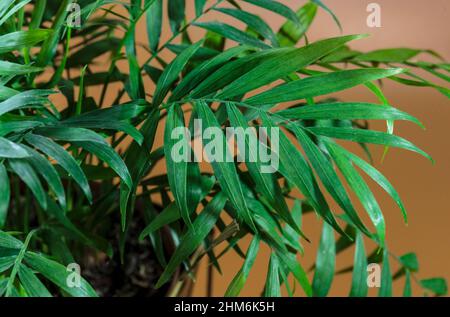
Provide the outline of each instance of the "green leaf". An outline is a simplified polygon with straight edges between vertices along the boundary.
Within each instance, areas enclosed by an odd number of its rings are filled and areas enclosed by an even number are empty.
[[[288,48],[280,49],[279,54],[265,58],[261,63],[251,70],[233,81],[233,82],[224,88],[216,97],[223,99],[228,99],[235,96],[238,96],[263,86],[303,68],[317,60],[328,53],[350,41],[365,37],[364,35],[351,35],[342,37],[328,39],[316,42],[301,48]]]
[[[80,186],[89,201],[92,201],[92,196],[89,185],[87,179],[82,170],[77,163],[73,157],[61,146],[49,139],[45,137],[37,135],[32,134],[28,134],[24,137],[28,143],[34,146],[47,155],[51,157],[57,161],[59,165],[65,169],[74,179]]]
[[[126,58],[128,62],[129,74],[128,80],[126,83],[126,88],[128,94],[132,100],[136,100],[144,97],[145,93],[142,81],[141,70],[137,57],[136,44],[136,21],[130,25],[122,42],[125,47]],[[132,1],[133,6],[131,8],[130,13],[131,17],[138,20],[143,12],[140,8],[141,4],[141,0],[137,1]],[[148,8],[150,4],[148,2],[145,7]]]
[[[244,263],[242,267],[233,279],[227,289],[225,293],[225,297],[234,297],[238,296],[245,285],[250,271],[255,261],[257,254],[259,250],[260,242],[258,235],[255,235],[253,238],[251,243],[247,251]]]
[[[300,107],[295,107],[280,111],[275,114],[290,119],[300,119],[304,120],[308,119],[317,120],[323,120],[327,119],[336,120],[352,120],[356,119],[377,120],[404,120],[413,122],[423,127],[419,120],[408,114],[390,106],[380,105],[369,103],[356,103],[329,103],[309,105]]]
[[[367,268],[368,264],[365,251],[363,237],[360,233],[356,233],[356,240],[354,258],[354,262],[352,280],[351,290],[349,296],[354,297],[366,297],[368,292],[367,279]]]
[[[223,8],[216,8],[215,10],[217,11],[233,17],[241,21],[254,31],[258,33],[262,36],[267,39],[271,42],[272,46],[278,46],[278,42],[276,36],[273,31],[270,27],[263,19],[256,15],[252,14],[248,12],[237,9]]]
[[[337,223],[335,218],[328,205],[317,183],[310,167],[302,155],[292,142],[288,138],[283,131],[279,130],[279,150],[280,170],[281,174],[284,175],[289,182],[295,185],[307,199],[309,203],[313,206],[314,210],[338,232],[345,235],[343,231]],[[261,117],[263,120],[263,125],[267,128],[276,128],[276,126],[272,120],[265,113],[261,113]]]
[[[229,84],[259,65],[265,60],[284,53],[286,49],[278,49],[269,49],[250,54],[246,56],[227,63],[209,76],[191,92],[190,97],[195,98],[203,97],[219,90]]]
[[[411,278],[411,274],[408,269],[407,271],[406,269],[405,283],[403,293],[403,297],[411,297],[412,295]]]
[[[317,6],[313,3],[307,3],[299,9],[296,14],[300,23],[295,23],[289,20],[284,23],[279,31],[277,35],[280,46],[293,46],[296,44],[309,28],[311,24],[315,17],[317,10]]]
[[[233,161],[228,161],[228,159],[231,155],[229,150],[227,141],[222,131],[221,131],[220,135],[211,135],[214,139],[215,144],[221,143],[223,157],[218,161],[212,160],[211,164],[213,168],[216,177],[222,189],[230,201],[232,205],[236,210],[240,218],[244,220],[247,225],[256,232],[256,229],[245,199],[238,174],[237,175],[236,167]],[[205,102],[197,102],[195,107],[200,119],[203,121],[202,132],[203,134],[206,129],[214,127],[219,129],[221,128],[213,112]],[[203,138],[203,143],[207,144],[206,140]]]
[[[62,122],[61,125],[71,127],[93,129],[101,129],[121,131],[132,137],[138,144],[142,144],[143,140],[142,134],[132,125],[126,122],[122,121],[116,121],[109,117],[107,113],[105,113],[103,118],[96,119],[80,118],[72,120],[67,120]]]
[[[74,288],[68,286],[67,280],[71,278],[70,274],[74,274],[74,272],[68,270],[62,265],[39,254],[32,252],[27,252],[24,259],[27,264],[33,269],[40,273],[49,280],[55,284],[60,288],[70,295],[76,297],[98,297],[95,291],[89,283],[84,279],[80,276],[80,287],[72,287]]]
[[[264,296],[267,297],[281,297],[280,283],[280,279],[279,266],[280,266],[279,261],[275,254],[272,253],[270,257],[269,267],[268,270],[265,287],[264,292]]]
[[[133,182],[132,188],[128,188],[126,185],[120,187],[120,200],[121,222],[124,229],[125,227],[129,209],[134,209],[134,206],[130,206],[130,201],[133,202],[135,198],[138,185],[145,174],[153,163],[153,160],[150,154],[151,149],[152,149],[160,116],[159,110],[155,109],[149,113],[140,130],[141,134],[145,137],[142,146],[136,143],[132,143],[125,153],[125,162],[131,175]]]
[[[429,279],[424,279],[420,281],[420,284],[426,289],[431,291],[435,294],[440,296],[442,295],[446,295],[448,290],[446,280],[443,278],[431,278]]]
[[[157,52],[159,44],[162,27],[162,23],[163,1],[161,0],[145,0],[148,2],[153,1],[148,10],[146,15],[147,23],[147,30],[149,45],[153,52]]]
[[[196,17],[198,17],[202,15],[204,7],[205,7],[206,3],[207,0],[195,0],[195,9]]]
[[[407,48],[393,48],[391,49],[385,49],[377,50],[363,54],[361,54],[353,58],[354,61],[363,62],[373,62],[394,63],[401,63],[405,62],[414,57],[424,50],[413,49]]]
[[[185,19],[185,7],[186,5],[185,0],[168,0],[168,11],[170,26],[173,33],[176,34],[180,29]]]
[[[6,100],[6,99],[10,98],[19,93],[18,91],[8,87],[3,86],[5,85],[0,85],[0,101]]]
[[[12,76],[28,74],[41,71],[42,69],[43,68],[36,67],[29,65],[23,65],[9,62],[5,61],[0,61],[0,75],[3,76],[9,76],[14,75]]]
[[[168,282],[173,274],[182,262],[186,260],[201,244],[213,228],[219,216],[221,211],[224,207],[226,202],[226,197],[219,192],[208,204],[193,223],[193,229],[188,229],[185,235],[181,238],[180,243],[171,258],[169,262],[157,283],[156,288],[158,288]]]
[[[431,87],[435,89],[444,95],[448,98],[450,98],[450,89],[449,89],[445,87],[439,86],[426,80],[423,78],[409,72],[409,73],[406,74],[414,78],[419,79],[417,80],[413,80],[396,76],[389,78],[391,79],[402,84],[415,87]]]
[[[335,144],[328,141],[325,144],[331,156],[341,171],[351,188],[355,193],[368,213],[371,220],[377,230],[380,246],[384,246],[386,230],[385,221],[379,206],[369,187],[355,169],[352,164],[345,156],[341,149]]]
[[[333,228],[325,222],[323,222],[322,234],[316,259],[316,267],[312,285],[313,291],[313,296],[320,297],[325,297],[328,293],[331,286],[334,275],[335,269],[335,256],[336,258],[335,249],[335,241]]]
[[[286,266],[300,284],[305,293],[308,297],[312,296],[312,288],[309,281],[305,271],[297,260],[294,254],[287,252],[285,248],[281,248],[276,244],[269,240],[265,239],[265,242],[267,242],[275,252],[278,258],[283,265]]]
[[[342,31],[342,27],[341,24],[339,20],[332,10],[327,7],[321,0],[309,0],[319,6],[332,16],[333,19],[338,26],[341,31]]]
[[[249,49],[249,47],[243,46],[238,46],[227,50],[208,60],[203,63],[188,73],[183,79],[176,87],[173,91],[171,97],[169,98],[169,102],[179,100],[186,95],[199,84],[204,80],[208,78],[209,75],[228,62],[232,58]]]
[[[178,78],[181,72],[189,60],[193,55],[199,48],[202,42],[197,42],[196,44],[192,45],[179,54],[165,69],[158,81],[153,100],[153,106],[157,106],[161,104],[173,84]]]
[[[212,52],[217,52],[217,54],[221,51],[225,51],[225,46],[226,38],[223,36],[217,33],[211,31],[207,31],[204,37],[205,37],[204,48],[209,50]]]
[[[6,34],[0,36],[0,54],[20,50],[23,48],[28,48],[33,46],[45,40],[52,34],[52,30],[38,29],[23,31],[19,31]]]
[[[18,273],[21,284],[24,288],[28,296],[33,297],[53,297],[48,290],[36,276],[33,271],[26,266],[21,264],[19,268]]]
[[[47,195],[47,205],[48,207],[45,211],[50,217],[55,218],[66,230],[63,232],[67,232],[70,234],[70,238],[72,238],[84,244],[93,248],[101,251],[111,257],[112,255],[112,251],[110,245],[102,239],[100,239],[93,235],[89,237],[75,226],[72,222],[67,216],[65,212],[59,207],[51,197]]]
[[[0,247],[5,248],[14,249],[18,250],[22,248],[23,244],[21,241],[15,238],[9,234],[1,230],[0,231]]]
[[[41,105],[48,102],[48,95],[55,92],[50,90],[27,90],[29,91],[22,92],[14,95],[4,101],[0,103],[0,116],[11,111],[33,105]]]
[[[383,265],[381,277],[381,284],[379,292],[379,296],[382,297],[392,297],[392,281],[393,283],[389,261],[389,257],[388,250],[384,248],[383,255]]]
[[[426,64],[422,63],[418,62],[420,63],[415,63],[424,70],[448,82],[450,82],[450,76],[448,76],[437,70],[433,69],[431,65],[429,66],[425,63]],[[438,67],[439,69],[439,66]]]
[[[301,235],[296,230],[289,226],[284,228],[283,233],[284,238],[286,238],[288,244],[295,249],[302,253],[304,252],[302,244],[300,243],[300,239]],[[301,230],[302,223],[303,209],[302,203],[299,199],[295,199],[294,204],[291,210],[291,215],[295,222],[297,227]],[[309,241],[307,238],[303,237],[305,240]]]
[[[240,155],[246,155],[247,152],[249,156],[244,158],[247,167],[252,178],[255,182],[257,190],[261,192],[264,197],[267,201],[281,217],[283,219],[293,228],[298,232],[301,232],[291,215],[283,196],[282,191],[273,174],[274,173],[269,173],[263,172],[264,165],[261,160],[259,152],[260,147],[263,147],[256,135],[253,131],[247,132],[250,128],[245,119],[237,107],[230,103],[227,103],[227,112],[231,124],[236,130],[236,132],[241,131],[246,136],[244,141],[238,139],[237,143]]]
[[[355,56],[359,55],[361,53],[353,50],[348,47],[349,46],[344,46],[340,48],[339,48],[323,58],[322,58],[321,62],[324,63],[330,63],[343,62],[348,60]]]
[[[367,68],[365,69],[345,70],[322,74],[282,84],[248,99],[245,102],[252,105],[272,104],[314,97],[351,88],[352,87],[372,81],[402,73],[403,69],[385,69]]]
[[[79,115],[72,116],[61,122],[68,123],[79,123],[95,121],[105,121],[105,119],[116,121],[122,121],[131,119],[136,117],[142,113],[146,108],[147,103],[143,100],[121,105],[118,105],[107,108],[98,109],[83,113]]]
[[[22,0],[16,4],[11,8],[8,9],[6,13],[6,14],[0,16],[1,17],[0,22],[0,26],[4,24],[8,19],[22,9],[24,9],[22,8],[32,0]],[[11,4],[8,5],[9,0],[7,3],[5,7],[8,6],[8,8]]]
[[[300,23],[299,22],[298,18],[295,12],[293,11],[287,6],[275,0],[243,0],[245,1],[273,12],[278,14],[283,17],[287,18],[296,23]]]
[[[0,17],[2,17],[6,14],[7,14],[9,7],[16,1],[14,0],[5,0],[0,3]]]
[[[38,29],[42,21],[44,13],[46,9],[47,0],[37,0],[32,15],[30,23],[30,29]]]
[[[137,100],[144,97],[144,90],[142,81],[141,70],[136,56],[135,41],[133,32],[136,31],[133,29],[132,31],[128,31],[125,41],[126,54],[128,62],[129,74],[128,80],[126,83],[127,92],[132,100]]]
[[[249,198],[254,195],[249,188],[244,187],[246,190],[247,199],[248,203],[250,209],[253,214],[255,222],[258,226],[260,230],[260,232],[264,232],[273,242],[280,250],[282,249],[287,252],[287,248],[284,244],[285,240],[281,237],[278,232],[281,228],[280,224],[273,214],[269,213],[266,209],[264,205],[258,200],[254,198]]]
[[[422,155],[433,162],[433,158],[410,142],[400,137],[387,133],[376,131],[351,128],[321,127],[312,127],[307,129],[315,134],[325,136],[332,138],[347,140],[355,142],[376,144],[389,146],[390,147],[396,147],[412,151]]]
[[[57,51],[57,47],[59,43],[60,37],[63,31],[67,25],[67,17],[70,11],[71,0],[61,0],[58,4],[58,10],[55,12],[51,27],[53,31],[43,44],[39,53],[38,58],[37,65],[42,66],[47,65],[54,57]]]
[[[342,148],[341,148],[344,154],[360,168],[369,176],[381,187],[392,197],[402,211],[404,218],[404,220],[407,224],[407,213],[398,193],[392,185],[387,179],[387,178],[371,165],[365,161],[354,154]]]
[[[164,148],[167,170],[167,174],[171,190],[181,215],[186,224],[192,229],[192,223],[189,215],[193,211],[188,208],[188,185],[187,181],[188,167],[188,162],[191,155],[191,149],[189,145],[189,140],[185,126],[184,119],[184,113],[180,106],[174,104],[169,108],[164,135]],[[178,133],[175,137],[174,133]],[[174,151],[178,148],[177,152]]]
[[[31,163],[37,173],[43,178],[44,178],[52,190],[53,190],[61,205],[64,209],[66,206],[66,199],[63,185],[57,171],[49,161],[41,155],[32,149],[25,145],[21,146],[26,149],[30,156],[27,160]]]
[[[96,133],[88,129],[72,127],[51,127],[47,126],[44,128],[39,128],[34,130],[35,133],[55,140],[72,142],[85,141],[95,142],[100,144],[107,145],[107,143],[103,137]]]
[[[2,273],[6,271],[11,268],[14,264],[17,257],[17,254],[13,255],[4,256],[0,257],[0,273]],[[0,292],[1,294],[1,290]]]
[[[204,46],[199,47],[199,49],[192,55],[191,59],[192,63],[197,62],[202,62],[208,59],[212,58],[216,56],[221,52],[207,47],[205,43]],[[192,45],[190,44],[168,44],[167,47],[171,52],[177,55],[178,55],[186,49],[190,47]],[[182,74],[185,75],[187,74]]]
[[[293,131],[297,139],[301,145],[310,161],[327,190],[338,204],[352,221],[357,228],[370,237],[371,234],[361,220],[353,206],[351,201],[332,164],[332,163],[312,140],[305,130],[298,125],[294,124],[289,124],[288,128]]]
[[[181,218],[179,209],[176,203],[172,202],[157,215],[148,226],[144,229],[140,235],[140,240],[143,240],[147,236],[153,233],[159,229]]]
[[[341,215],[341,217],[340,218],[344,220],[347,224],[344,230],[346,231],[347,236],[341,236],[336,242],[336,254],[338,254],[347,249],[354,244],[354,243],[356,239],[356,234],[357,230],[355,226],[351,224],[350,225],[351,221],[346,215]]]
[[[13,293],[15,289],[14,284],[16,276],[26,253],[26,251],[33,236],[36,233],[37,229],[33,229],[35,230],[30,231],[26,237],[25,241],[22,246],[14,262],[14,265],[8,278],[8,282],[6,288],[6,295],[4,296],[8,297],[12,295],[14,296],[15,295],[11,293]]]
[[[47,208],[46,193],[40,181],[38,176],[33,168],[26,162],[20,159],[10,159],[8,162],[10,167],[17,176],[28,186],[34,195],[36,199],[40,205],[44,210]]]
[[[10,181],[8,177],[7,171],[4,165],[0,163],[0,228],[3,228],[6,222],[9,207],[10,197]]]
[[[12,142],[5,138],[1,137],[0,138],[0,158],[24,158],[29,156],[29,154],[22,148],[17,144]]]
[[[156,84],[161,76],[163,71],[160,69],[147,64],[142,67],[144,67],[144,71],[148,74],[152,81]]]
[[[21,132],[25,130],[36,128],[36,127],[44,125],[42,122],[36,121],[8,121],[10,122],[0,120],[1,123],[0,128],[0,136],[4,136],[9,134],[13,132],[17,133]]]
[[[176,203],[172,202],[161,212],[155,217],[152,221],[142,232],[140,236],[141,241],[146,236],[167,225],[177,220],[181,217],[179,210]],[[190,193],[189,197],[189,209],[194,211],[198,204],[211,190],[215,182],[215,177],[203,177],[199,180],[195,179],[190,179],[189,184]],[[188,169],[189,173],[192,169]],[[190,176],[188,173],[188,178]]]
[[[419,267],[419,265],[417,257],[415,253],[408,253],[399,257],[399,260],[404,267],[410,271],[414,272],[418,271]]]
[[[104,144],[96,142],[84,141],[74,142],[74,144],[91,153],[98,157],[102,161],[108,164],[110,168],[114,170],[124,183],[130,188],[132,188],[132,179],[127,167],[120,156],[116,153],[112,147],[107,144]]]
[[[207,30],[213,32],[217,33],[224,37],[239,43],[257,48],[264,49],[270,48],[269,45],[241,30],[233,26],[220,22],[212,21],[214,22],[197,22],[192,24],[196,26]]]
[[[160,231],[155,233],[153,232],[147,235],[149,239],[157,259],[161,266],[165,267],[167,264],[165,252],[165,248],[163,242],[163,237]],[[150,199],[143,199],[142,201],[144,205],[145,211],[144,217],[146,222],[152,222],[158,214],[152,203]]]

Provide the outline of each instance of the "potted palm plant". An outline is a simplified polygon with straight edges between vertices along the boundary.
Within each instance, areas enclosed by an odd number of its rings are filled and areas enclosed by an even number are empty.
[[[398,256],[389,251],[384,216],[371,190],[356,167],[369,176],[396,201],[406,222],[407,215],[397,191],[371,163],[368,143],[410,150],[431,160],[427,153],[392,132],[396,121],[405,120],[421,126],[420,120],[391,106],[378,83],[385,79],[405,85],[427,86],[449,97],[449,89],[421,77],[415,70],[423,70],[448,83],[449,66],[434,51],[400,48],[363,52],[352,50],[349,45],[366,35],[345,35],[309,43],[306,34],[318,10],[326,10],[339,23],[333,13],[319,0],[303,1],[296,11],[278,1],[260,0],[174,0],[116,1],[100,0],[58,1],[36,0],[1,0],[0,13],[0,294],[7,296],[145,296],[188,294],[200,260],[206,256],[212,268],[220,270],[220,257],[234,251],[243,258],[242,268],[231,282],[225,295],[238,296],[245,283],[261,243],[272,249],[263,296],[280,296],[282,288],[294,296],[287,279],[295,278],[305,296],[327,296],[335,271],[335,257],[354,245],[355,252],[350,296],[367,296],[367,264],[382,263],[380,296],[392,296],[392,281],[406,275],[405,296],[411,295],[411,280],[432,294],[443,295],[447,292],[445,279],[418,279],[418,262],[414,252]],[[302,229],[302,217],[313,212],[324,225],[311,282],[299,258],[309,238]],[[338,101],[325,95],[363,85],[380,100],[377,104]],[[286,22],[276,32],[251,9],[257,7],[283,17]],[[358,144],[368,153],[369,161],[349,151],[335,140],[348,140]],[[246,25],[245,29],[210,18],[219,13]],[[387,132],[371,130],[365,123],[369,120],[385,120]],[[234,146],[229,146],[226,133],[231,128],[244,132]],[[204,29],[201,41],[191,41],[191,29]],[[420,62],[420,54],[434,54],[436,62]],[[372,253],[366,253],[364,242],[370,240],[378,246]],[[161,36],[167,18],[171,35],[165,42]],[[145,30],[149,42],[138,43],[136,34]],[[396,261],[402,266],[398,272],[391,272],[390,261]],[[240,242],[251,235],[251,245],[244,251]],[[349,191],[361,202],[362,210],[355,207]],[[154,172],[161,163],[165,163],[163,174]],[[340,210],[330,210],[330,199],[338,205]],[[170,50],[174,57],[169,61],[162,53]],[[361,219],[363,212],[368,214],[370,226]],[[207,151],[210,160],[201,161]]]

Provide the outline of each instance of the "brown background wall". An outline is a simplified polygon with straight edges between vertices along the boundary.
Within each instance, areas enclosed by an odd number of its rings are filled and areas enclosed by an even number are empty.
[[[399,255],[415,250],[419,258],[420,266],[419,278],[443,276],[450,280],[450,242],[449,238],[450,210],[447,203],[450,196],[450,154],[448,137],[448,122],[450,118],[450,105],[447,99],[435,91],[428,89],[408,87],[386,81],[384,89],[386,95],[393,105],[416,116],[424,123],[427,129],[424,131],[414,125],[399,123],[396,127],[396,133],[413,141],[420,147],[432,155],[436,162],[435,166],[418,155],[394,149],[390,151],[382,165],[380,161],[382,149],[374,148],[376,165],[391,181],[399,192],[406,206],[410,219],[408,227],[404,225],[399,210],[389,197],[372,183],[374,191],[379,201],[387,220],[387,239],[391,251]],[[394,47],[429,48],[440,52],[446,60],[450,60],[450,43],[448,34],[450,25],[450,2],[446,0],[413,1],[407,0],[330,0],[325,1],[341,20],[344,34],[365,33],[372,34],[369,38],[352,43],[353,48],[364,51],[381,48]],[[263,247],[250,275],[248,282],[241,295],[248,296],[258,296],[263,288],[266,273],[268,250]],[[242,259],[231,253],[221,260],[223,272],[221,277],[216,271],[213,288],[213,295],[219,296],[224,294],[227,286],[242,264]],[[304,228],[308,236],[313,239],[312,244],[306,246],[305,255],[300,261],[305,268],[309,267],[315,258],[320,231],[320,223],[314,215],[308,215],[304,221]],[[339,31],[329,16],[319,9],[316,20],[308,34],[311,41],[339,35]],[[382,12],[382,28],[369,28],[366,24],[367,13],[366,8],[370,2],[380,3]],[[368,91],[361,87],[337,94],[342,100],[351,101],[363,100],[377,102]],[[330,295],[347,296],[350,286],[350,273],[335,278]],[[204,264],[199,273],[194,295],[205,296],[206,272]],[[348,250],[337,258],[337,268],[344,268],[352,262],[353,250]],[[282,22],[279,18],[261,10],[256,10],[270,21],[271,25],[277,29]],[[394,295],[402,295],[403,279],[394,284]],[[298,8],[304,1],[283,1],[293,8]],[[382,124],[376,124],[371,127],[383,128]],[[371,290],[371,294],[375,295],[377,290]],[[416,286],[415,294],[420,295]]]

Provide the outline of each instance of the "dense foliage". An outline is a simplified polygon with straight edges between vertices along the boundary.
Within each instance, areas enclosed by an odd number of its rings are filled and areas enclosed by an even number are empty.
[[[138,217],[147,223],[140,239],[150,239],[153,251],[164,270],[156,286],[160,287],[172,280],[176,272],[181,274],[180,284],[191,278],[200,259],[207,256],[214,269],[220,270],[219,258],[227,252],[235,252],[243,257],[243,265],[229,286],[226,295],[238,295],[243,288],[261,243],[272,249],[264,296],[280,296],[282,287],[292,294],[288,278],[293,277],[307,296],[327,296],[335,273],[353,271],[350,296],[367,296],[367,263],[383,263],[380,296],[392,296],[392,281],[406,274],[404,296],[411,296],[411,280],[431,294],[443,295],[447,292],[445,280],[437,278],[420,280],[416,277],[418,262],[414,252],[396,257],[388,251],[385,223],[381,209],[360,171],[378,183],[397,203],[406,222],[406,212],[397,192],[385,177],[371,165],[367,144],[404,148],[432,159],[410,142],[394,134],[394,121],[405,120],[421,126],[416,118],[391,106],[377,83],[381,79],[408,85],[430,87],[449,97],[449,89],[428,81],[417,73],[418,68],[448,83],[450,68],[434,51],[402,48],[379,50],[365,53],[352,50],[347,43],[366,37],[362,35],[341,36],[309,43],[306,34],[318,10],[325,10],[339,23],[333,13],[319,0],[304,1],[296,12],[276,0],[210,0],[147,0],[143,1],[79,0],[80,15],[71,16],[72,0],[1,0],[0,8],[0,294],[7,296],[97,296],[94,288],[83,278],[80,288],[68,286],[66,264],[82,262],[86,254],[126,255],[133,221]],[[246,163],[213,162],[211,174],[195,162],[175,162],[170,155],[173,143],[169,133],[176,127],[191,127],[195,118],[203,120],[203,127],[280,127],[279,151],[280,167],[276,174],[261,173],[261,160]],[[302,246],[308,239],[302,231],[302,216],[315,212],[323,227],[312,283],[301,263]],[[362,85],[379,98],[379,104],[340,101],[320,96]],[[285,18],[285,24],[277,32],[252,11],[256,6]],[[335,256],[353,245],[355,249],[354,266],[340,272],[335,271]],[[338,144],[335,139],[354,141],[368,153],[369,162]],[[368,228],[350,198],[349,189],[356,195],[372,223]],[[368,129],[365,120],[386,120],[387,133]],[[138,22],[146,19],[148,43],[137,43]],[[246,25],[245,30],[210,18],[228,16]],[[257,136],[249,134],[241,146],[255,158],[259,156],[250,145]],[[165,42],[160,39],[166,12],[172,37]],[[202,41],[192,43],[189,32],[195,28],[205,29]],[[164,126],[164,147],[154,146],[158,126]],[[159,161],[166,161],[166,174],[156,176],[152,171]],[[253,238],[248,250],[242,251],[239,242],[249,234]],[[367,256],[364,243],[373,240],[379,246]],[[340,211],[332,211],[324,190],[340,207]],[[176,57],[167,62],[159,53],[171,50]],[[117,240],[108,234],[116,225],[122,229]],[[98,99],[86,92],[92,86],[102,91]],[[423,54],[433,54],[434,63],[418,61]],[[391,272],[389,261],[396,261],[402,266],[398,272]],[[164,242],[169,235],[176,247],[173,252]],[[110,105],[106,94],[117,89],[114,100]],[[98,72],[98,59],[108,68]],[[143,85],[148,75],[155,85]],[[69,23],[79,19],[81,26]],[[171,294],[182,288],[177,284]]]

